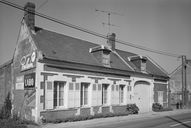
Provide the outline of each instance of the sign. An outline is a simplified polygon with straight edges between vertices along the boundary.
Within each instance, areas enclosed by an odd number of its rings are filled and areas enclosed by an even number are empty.
[[[24,89],[34,89],[35,87],[35,73],[30,73],[32,74],[26,74],[24,77]]]
[[[24,90],[24,76],[18,76],[17,78],[16,76],[16,80],[15,89],[18,90]]]
[[[20,61],[21,67],[21,71],[33,68],[35,67],[36,53],[34,50],[33,52],[22,57]]]

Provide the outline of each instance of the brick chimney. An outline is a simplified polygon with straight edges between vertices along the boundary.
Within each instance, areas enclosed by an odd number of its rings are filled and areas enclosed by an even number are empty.
[[[24,15],[24,19],[28,27],[32,30],[34,30],[35,22],[35,4],[30,2],[27,2],[25,6],[24,7],[25,12]]]
[[[116,34],[114,33],[110,34],[107,35],[108,38],[107,43],[110,49],[112,49],[112,51],[115,51],[115,40]]]

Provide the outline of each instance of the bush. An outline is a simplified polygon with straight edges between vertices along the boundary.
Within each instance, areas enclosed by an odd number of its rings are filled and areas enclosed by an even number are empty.
[[[127,107],[127,111],[131,114],[138,114],[139,108],[135,105],[137,104],[128,104]]]
[[[1,128],[27,128],[27,125],[23,124],[23,122],[19,120],[16,121],[12,119],[2,119],[1,121],[0,119],[0,124]]]
[[[152,110],[156,112],[163,111],[163,106],[161,104],[157,103],[153,103],[152,108]]]
[[[69,122],[80,121],[93,119],[98,118],[104,118],[118,116],[125,116],[129,114],[129,112],[124,112],[126,113],[108,113],[102,114],[104,113],[100,113],[93,115],[83,115],[85,116],[81,115],[72,117],[65,118],[63,119],[49,120],[44,120],[45,122],[43,123],[54,123]]]

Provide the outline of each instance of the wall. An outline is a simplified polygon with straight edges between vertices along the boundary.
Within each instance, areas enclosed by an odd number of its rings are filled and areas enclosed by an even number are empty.
[[[24,22],[22,22],[18,40],[16,48],[14,53],[13,64],[13,73],[14,71],[13,78],[14,76],[13,83],[14,83],[13,90],[14,88],[13,95],[14,93],[13,102],[13,114],[15,114],[24,119],[31,120],[35,121],[36,109],[36,90],[35,85],[36,87],[36,80],[35,82],[36,76],[36,68],[37,54],[38,52],[33,40],[32,36],[30,31]]]

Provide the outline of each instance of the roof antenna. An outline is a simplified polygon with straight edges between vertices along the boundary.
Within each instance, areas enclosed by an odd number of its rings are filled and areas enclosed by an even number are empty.
[[[111,23],[111,15],[118,15],[122,16],[123,15],[115,12],[101,10],[95,9],[96,12],[106,13],[108,17],[108,22],[107,23],[103,22],[102,24],[104,25],[102,26],[107,25],[108,27],[108,33],[110,33],[110,29],[111,25],[113,27],[119,27],[119,26],[112,24]]]

